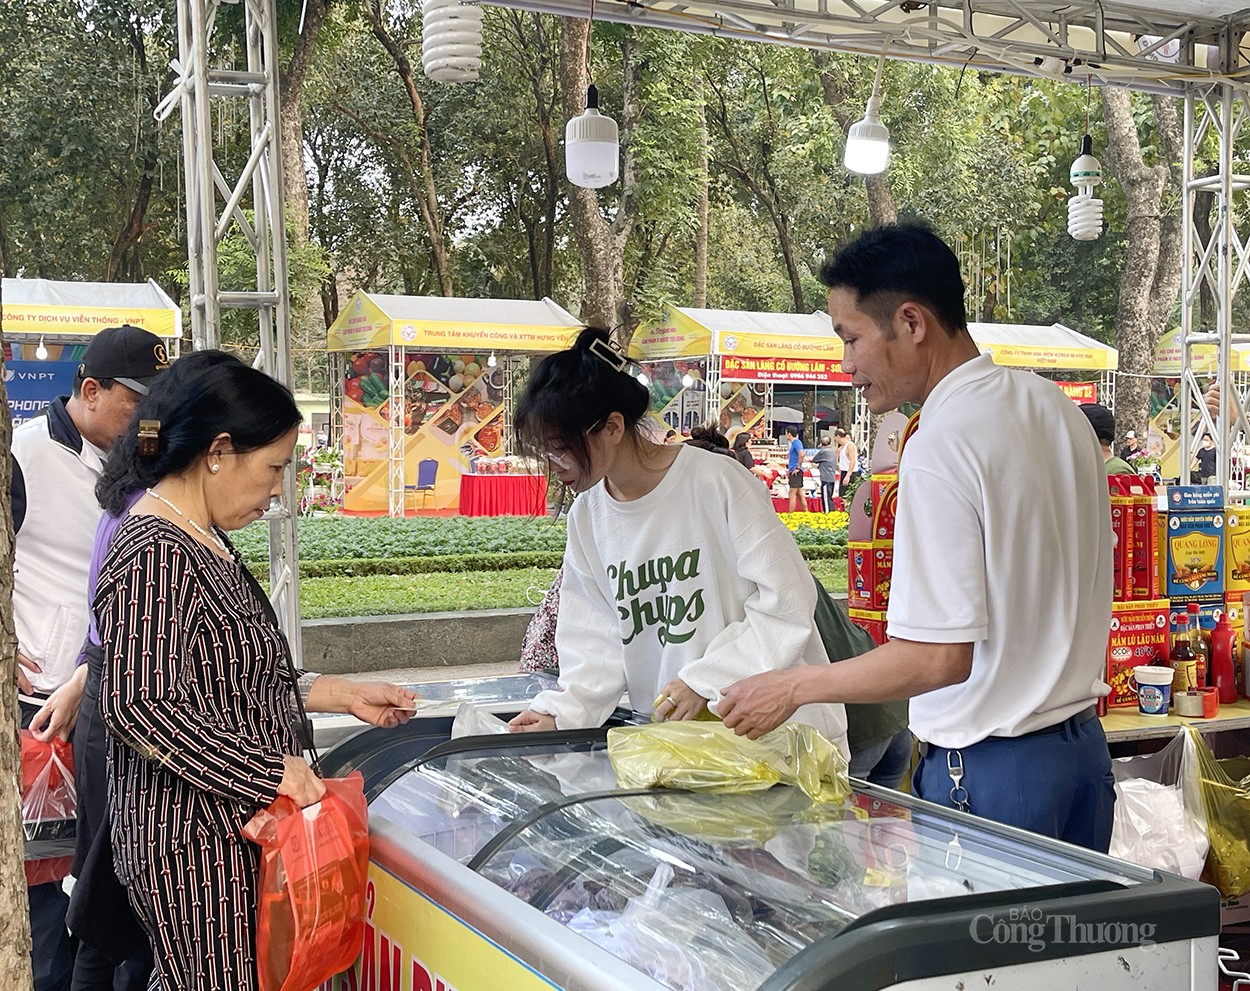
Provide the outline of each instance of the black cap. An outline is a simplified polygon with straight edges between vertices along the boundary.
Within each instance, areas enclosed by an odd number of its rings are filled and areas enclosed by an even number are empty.
[[[1100,442],[1109,444],[1114,442],[1115,430],[1115,423],[1113,413],[1102,405],[1094,403],[1084,403],[1079,407],[1089,420],[1096,436]]]
[[[148,394],[148,383],[158,374],[169,367],[168,353],[165,344],[159,337],[137,326],[127,324],[101,330],[90,342],[78,370],[79,378],[112,379],[142,395]]]

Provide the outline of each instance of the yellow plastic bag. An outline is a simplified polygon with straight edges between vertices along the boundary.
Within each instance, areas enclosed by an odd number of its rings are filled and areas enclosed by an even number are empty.
[[[1202,880],[1217,887],[1225,897],[1238,897],[1250,891],[1250,777],[1231,777],[1246,773],[1245,761],[1239,758],[1217,760],[1195,729],[1189,728],[1197,749],[1201,789],[1208,822],[1210,848]]]
[[[699,791],[741,793],[765,790],[778,783],[796,785],[814,802],[843,802],[850,794],[847,764],[837,747],[808,725],[786,724],[754,741],[738,735],[718,722],[675,721],[610,729],[607,735],[608,753],[620,785],[624,788],[670,787]]]

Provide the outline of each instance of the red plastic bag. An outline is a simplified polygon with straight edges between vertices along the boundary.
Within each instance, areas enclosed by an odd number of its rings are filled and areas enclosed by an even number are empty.
[[[74,780],[72,750],[70,742],[56,738],[47,742],[36,739],[30,730],[22,729],[20,733],[22,776],[22,817],[25,836],[43,856],[24,861],[27,885],[37,885],[61,880],[69,875],[73,860],[74,832],[72,825],[76,816],[76,792]],[[62,850],[67,855],[54,855]]]
[[[308,991],[351,966],[361,951],[364,937],[365,909],[364,898],[368,859],[367,810],[360,771],[343,778],[325,780],[326,794],[320,802],[301,810],[293,800],[281,796],[268,808],[256,814],[244,828],[242,835],[263,847],[258,900],[257,958],[261,991]]]

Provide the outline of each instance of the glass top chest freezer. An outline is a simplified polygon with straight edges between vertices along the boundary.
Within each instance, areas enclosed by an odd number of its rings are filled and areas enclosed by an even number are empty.
[[[435,743],[446,722],[414,719],[397,738],[372,732],[383,759],[359,736],[351,753],[327,755],[331,774],[364,767],[371,827],[370,924],[361,962],[337,987],[430,991],[551,988],[585,991],[820,991],[891,988],[927,991],[997,987],[1014,989],[1214,989],[1219,920],[1217,891],[855,781],[851,799],[836,805],[815,804],[794,787],[738,796],[618,788],[605,749],[606,730],[478,737]]]

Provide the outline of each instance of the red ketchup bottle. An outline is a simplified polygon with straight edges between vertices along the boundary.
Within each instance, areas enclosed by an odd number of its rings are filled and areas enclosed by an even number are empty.
[[[1232,704],[1237,701],[1236,671],[1234,659],[1237,655],[1237,635],[1226,614],[1221,612],[1211,637],[1210,678],[1211,683],[1217,690],[1219,700],[1222,705]]]

